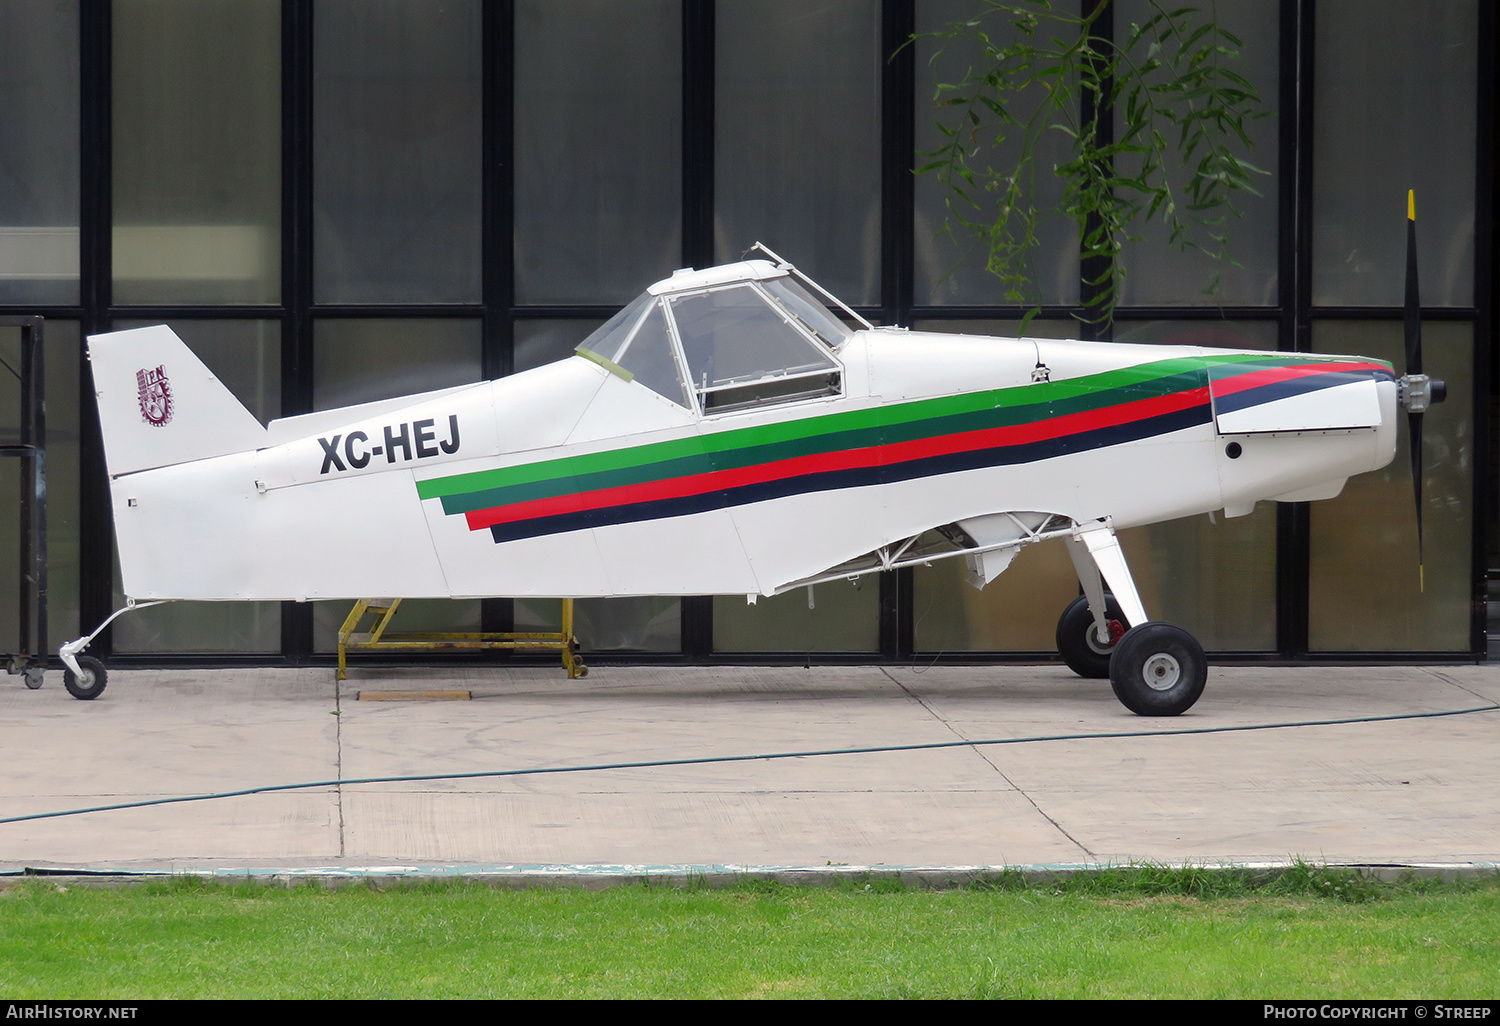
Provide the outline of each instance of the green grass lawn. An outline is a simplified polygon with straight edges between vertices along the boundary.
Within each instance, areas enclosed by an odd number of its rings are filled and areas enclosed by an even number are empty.
[[[1005,877],[992,886],[935,891],[880,884],[812,888],[749,883],[726,889],[625,886],[603,891],[567,889],[502,890],[455,882],[385,888],[203,883],[190,879],[112,888],[25,881],[0,890],[0,997],[27,998],[831,997],[1495,998],[1500,992],[1500,882],[1378,884],[1350,875],[1299,867],[1270,880],[1246,873],[1151,869],[1121,870],[1040,886]]]

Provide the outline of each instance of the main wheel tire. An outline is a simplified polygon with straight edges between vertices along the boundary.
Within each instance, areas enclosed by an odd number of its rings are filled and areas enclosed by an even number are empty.
[[[1110,676],[1112,688],[1118,699],[1135,714],[1152,716],[1173,716],[1186,711],[1198,700],[1206,683],[1207,663],[1201,646],[1191,634],[1175,624],[1156,621],[1137,626],[1126,632],[1116,646],[1110,662]]]
[[[107,673],[101,661],[90,656],[78,656],[77,660],[81,674],[75,675],[72,670],[64,669],[64,684],[68,692],[75,698],[81,700],[94,700],[106,689]]]
[[[1099,642],[1087,598],[1081,596],[1072,602],[1065,610],[1059,620],[1056,631],[1056,646],[1066,665],[1078,675],[1086,678],[1101,679],[1109,677],[1111,655],[1118,642],[1104,645]],[[1112,637],[1123,633],[1124,617],[1113,596],[1106,594],[1105,599],[1106,610],[1105,617],[1112,627]]]

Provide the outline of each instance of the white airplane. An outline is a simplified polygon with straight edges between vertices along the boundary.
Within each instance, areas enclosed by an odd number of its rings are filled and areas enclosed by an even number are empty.
[[[165,325],[92,336],[89,343],[127,606],[109,619],[149,601],[743,594],[750,601],[807,585],[951,557],[967,559],[969,582],[981,588],[1005,569],[1022,546],[1057,539],[1070,550],[1084,594],[1062,613],[1056,639],[1065,662],[1084,677],[1109,677],[1119,700],[1140,715],[1175,715],[1197,701],[1207,676],[1202,646],[1183,628],[1147,616],[1115,536],[1119,529],[1216,510],[1243,516],[1260,500],[1301,501],[1336,496],[1349,476],[1384,467],[1395,453],[1398,404],[1416,413],[1442,389],[1415,374],[1399,380],[1389,364],[1357,357],[940,334],[872,325],[762,246],[768,258],[676,273],[652,286],[583,342],[572,358],[502,379],[260,423]],[[69,692],[88,700],[105,688],[100,661],[77,654],[99,631],[62,647]],[[820,293],[857,326],[832,313]]]

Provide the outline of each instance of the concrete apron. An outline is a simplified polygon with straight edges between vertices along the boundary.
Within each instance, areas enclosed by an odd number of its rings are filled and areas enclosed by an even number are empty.
[[[1061,667],[600,667],[576,682],[549,668],[355,670],[339,685],[330,668],[115,671],[98,701],[73,701],[53,671],[40,691],[0,687],[0,818],[306,783],[313,786],[0,824],[0,872],[204,873],[282,877],[455,875],[599,885],[645,876],[718,881],[751,875],[803,881],[872,874],[932,882],[965,880],[1010,867],[1041,873],[1122,864],[1279,865],[1294,861],[1458,872],[1500,864],[1500,709],[1500,666],[1214,668],[1199,705],[1177,719],[1136,718],[1116,702],[1106,682],[1080,680]],[[381,778],[575,769],[579,771],[361,782]],[[358,701],[358,693],[418,692],[386,701]],[[427,702],[421,692],[468,692]]]

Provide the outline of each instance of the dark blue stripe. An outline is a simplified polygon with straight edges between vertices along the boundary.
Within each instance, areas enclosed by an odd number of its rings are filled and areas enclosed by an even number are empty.
[[[1209,423],[1212,415],[1207,403],[1184,410],[1055,439],[915,459],[898,464],[822,472],[693,495],[570,513],[490,526],[496,543],[585,529],[689,515],[799,494],[904,481],[990,467],[1020,464],[1136,441]]]
[[[1225,396],[1213,396],[1213,403],[1216,414],[1229,413],[1278,400],[1355,382],[1376,380],[1379,375],[1368,368],[1354,371],[1333,371],[1281,380]]]

